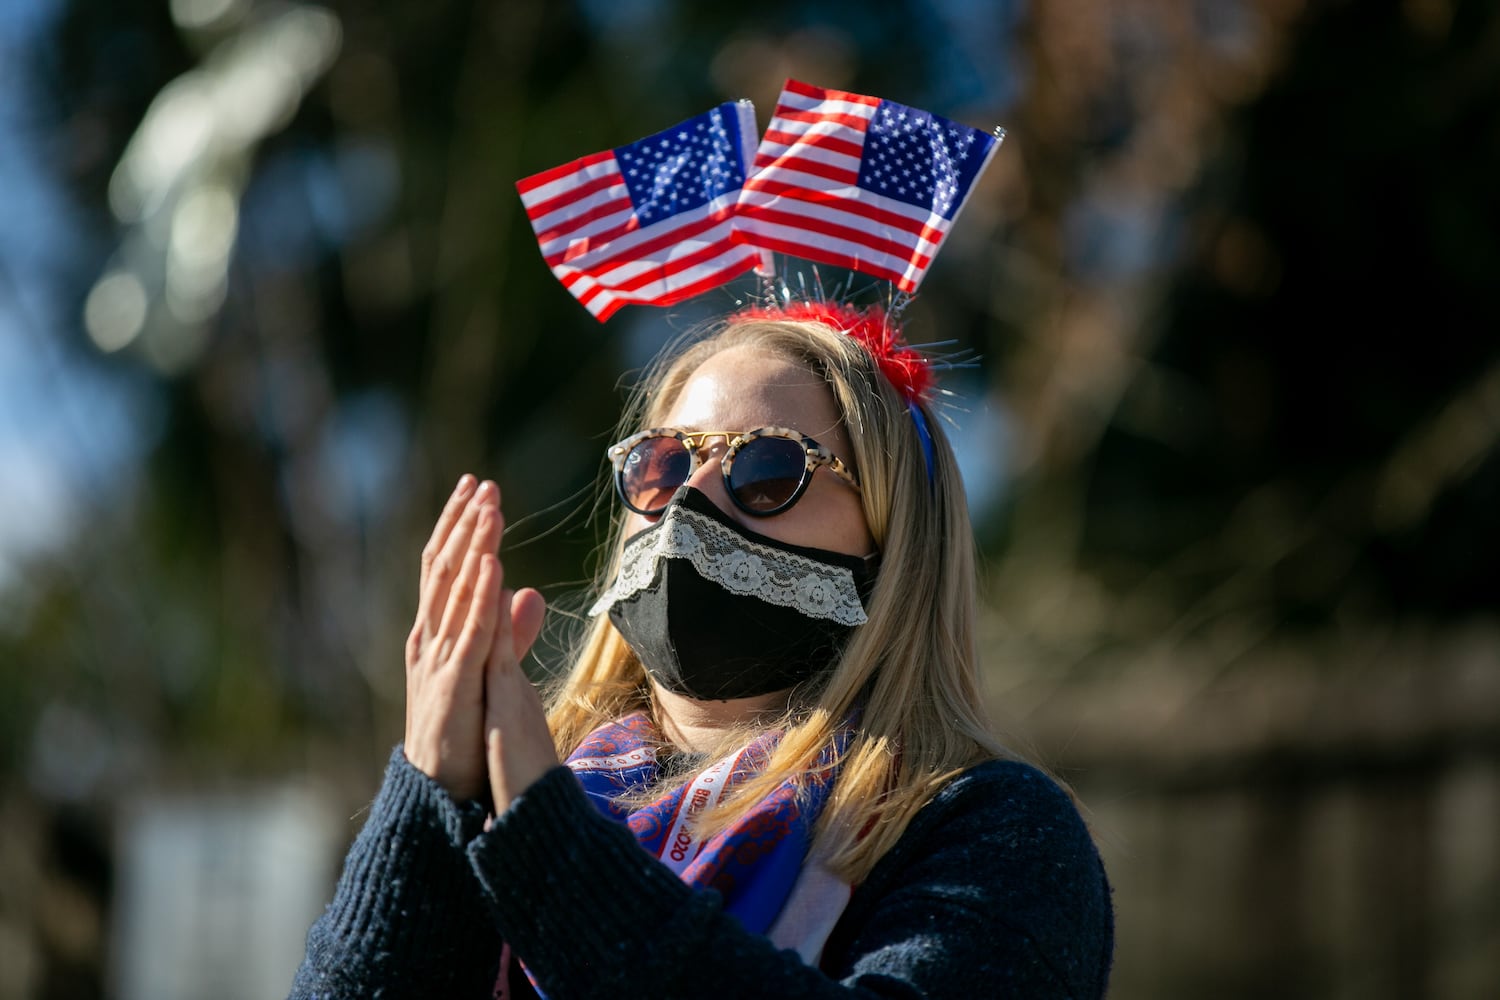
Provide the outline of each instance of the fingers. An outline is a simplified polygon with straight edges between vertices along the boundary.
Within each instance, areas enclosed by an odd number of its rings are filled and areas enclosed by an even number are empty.
[[[520,788],[524,777],[556,760],[538,698],[516,665],[537,639],[546,607],[540,595],[529,589],[516,594],[503,590],[504,569],[497,555],[504,527],[496,484],[463,478],[446,504],[423,551],[418,615],[407,641],[407,711],[405,744],[407,757],[460,801],[479,795],[486,780],[486,726],[522,733],[519,752],[506,754],[507,777],[501,789]],[[487,720],[491,707],[503,710],[494,720]],[[489,705],[492,688],[496,704]]]
[[[525,657],[540,634],[545,616],[545,601],[539,592],[529,587],[515,592],[510,604],[510,611],[513,655],[518,662]]]
[[[497,508],[485,506],[479,510],[466,553],[462,554],[461,568],[448,593],[441,615],[433,614],[440,621],[430,634],[442,645],[455,640],[470,615],[475,599],[478,580],[485,556],[496,563],[491,572],[504,573],[494,556],[502,526],[502,518]],[[432,588],[436,600],[438,577],[435,571]],[[438,566],[445,564],[440,559]]]
[[[489,670],[502,669],[518,664],[519,658],[514,651],[512,606],[514,602],[514,594],[511,590],[502,589],[498,599],[496,626],[493,634],[489,659]]]
[[[469,604],[450,659],[464,676],[472,679],[472,683],[478,685],[481,675],[477,668],[489,652],[497,625],[501,600],[501,564],[493,554],[485,553],[476,558],[478,569],[472,600]]]
[[[497,616],[489,654],[491,670],[517,667],[538,637],[545,617],[545,601],[540,593],[528,587],[516,592],[500,590]]]
[[[475,478],[466,472],[460,479],[445,505],[435,526],[432,534],[422,553],[419,588],[425,589],[431,568],[441,552],[449,534],[462,513],[468,500],[475,490]]]
[[[469,501],[475,492],[476,482],[473,476],[466,473],[458,481],[453,492],[448,499],[421,554],[420,564],[418,609],[415,621],[406,643],[405,655],[408,671],[417,665],[426,641],[432,635],[432,620],[434,613],[440,614],[443,604],[435,599],[431,583],[450,537],[455,527],[469,508]],[[451,570],[445,565],[437,575],[451,579]],[[446,594],[446,584],[442,589]]]
[[[498,512],[498,490],[492,482],[487,481],[480,484],[448,530],[435,556],[426,563],[426,577],[420,596],[418,618],[423,631],[423,641],[430,640],[441,632],[446,623],[461,623],[467,611],[467,596],[457,609],[450,607],[455,588],[466,595],[470,594],[478,571],[477,557],[487,551],[493,553],[498,549],[500,526]]]
[[[500,591],[497,622],[485,672],[484,742],[491,797],[497,813],[506,811],[512,801],[557,762],[557,753],[538,692],[519,668],[518,660],[530,647],[539,633],[545,606],[540,594],[531,589],[518,592]]]

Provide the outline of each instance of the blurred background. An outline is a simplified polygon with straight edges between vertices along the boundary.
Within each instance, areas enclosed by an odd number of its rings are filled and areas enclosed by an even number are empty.
[[[443,498],[463,470],[498,478],[509,518],[507,572],[555,602],[537,676],[566,639],[607,518],[602,453],[630,376],[666,338],[746,292],[734,287],[670,311],[632,308],[599,326],[546,271],[513,191],[517,178],[649,134],[725,99],[753,98],[764,127],[785,77],[899,100],[980,127],[1005,124],[1008,137],[908,313],[910,338],[981,358],[944,379],[984,556],[986,680],[997,718],[1080,791],[1117,889],[1116,998],[1494,998],[1500,989],[1500,5],[1490,0],[990,0],[766,2],[747,8],[669,0],[311,3],[262,0],[3,0],[0,30],[0,998],[281,997],[402,724],[402,643],[414,609],[417,554]]]

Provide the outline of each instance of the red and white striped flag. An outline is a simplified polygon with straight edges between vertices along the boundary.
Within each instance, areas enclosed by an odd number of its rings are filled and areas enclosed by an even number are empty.
[[[993,135],[923,111],[873,97],[815,87],[788,79],[741,194],[735,220],[734,238],[759,248],[852,269],[892,281],[903,291],[914,291],[976,181],[998,147],[1003,132]]]
[[[730,238],[736,202],[748,171],[756,125],[753,107],[744,101],[724,104],[632,144],[588,156],[519,181],[516,185],[548,266],[562,282],[601,322],[626,303],[669,305],[717,286],[759,264],[770,255]]]

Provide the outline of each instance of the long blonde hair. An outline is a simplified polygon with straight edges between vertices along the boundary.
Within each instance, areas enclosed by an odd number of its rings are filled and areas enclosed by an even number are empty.
[[[777,724],[785,732],[763,772],[697,822],[707,834],[731,824],[790,776],[808,773],[857,707],[860,718],[815,831],[814,850],[832,870],[858,883],[898,839],[913,815],[956,773],[985,759],[1015,756],[996,740],[985,716],[978,679],[976,642],[977,588],[973,536],[956,460],[937,420],[924,411],[933,444],[931,479],[911,413],[868,352],[852,338],[820,322],[731,316],[687,348],[668,352],[645,376],[623,418],[622,435],[660,422],[699,365],[722,350],[745,344],[804,366],[828,384],[851,441],[866,521],[882,557],[876,583],[867,603],[868,622],[856,629],[824,682],[809,690]],[[566,755],[596,726],[651,703],[645,671],[606,615],[599,615],[581,641],[573,668],[550,696],[548,717],[560,754]],[[614,577],[622,541],[622,518],[616,524],[610,558],[601,569],[600,588]]]

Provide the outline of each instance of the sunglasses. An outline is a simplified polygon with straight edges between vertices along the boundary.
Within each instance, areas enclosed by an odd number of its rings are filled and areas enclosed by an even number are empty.
[[[606,453],[613,465],[616,490],[628,509],[650,517],[663,512],[674,493],[694,474],[700,464],[700,453],[711,438],[723,438],[728,444],[719,464],[726,491],[739,509],[753,516],[770,516],[789,509],[803,496],[817,467],[824,466],[858,492],[860,486],[843,462],[814,440],[794,430],[781,427],[766,427],[750,431],[706,431],[688,432],[670,428],[646,429],[611,446]]]

